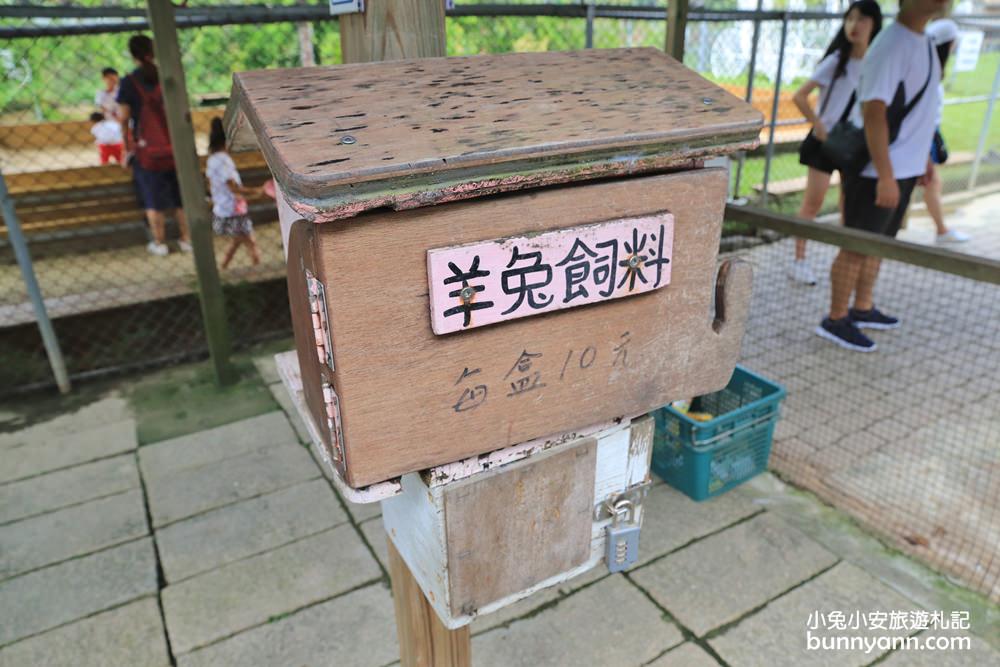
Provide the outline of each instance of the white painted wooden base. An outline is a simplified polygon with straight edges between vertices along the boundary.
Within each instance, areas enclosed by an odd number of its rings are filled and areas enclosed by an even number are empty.
[[[409,474],[402,477],[402,494],[382,501],[383,523],[391,539],[445,625],[452,629],[468,624],[477,616],[494,612],[545,588],[557,585],[603,563],[606,545],[605,529],[611,523],[608,517],[592,521],[589,557],[582,564],[483,605],[477,609],[467,609],[465,613],[452,613],[453,585],[448,541],[456,538],[449,533],[449,522],[445,491],[448,485],[429,486],[420,474]],[[648,416],[606,429],[597,434],[597,457],[592,508],[596,509],[605,499],[648,482],[653,435],[653,420]],[[479,483],[495,475],[502,475],[508,467],[517,464],[508,464],[477,475],[468,483]],[[532,553],[504,557],[519,557],[530,563]],[[641,504],[637,512],[637,521],[642,522]],[[560,508],[549,508],[550,512],[557,513]],[[497,554],[504,554],[498,547]]]

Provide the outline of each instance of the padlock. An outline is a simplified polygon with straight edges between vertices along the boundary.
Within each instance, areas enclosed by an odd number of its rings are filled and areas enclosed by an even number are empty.
[[[636,562],[638,558],[639,537],[640,527],[636,519],[636,509],[634,504],[631,500],[622,498],[616,501],[611,508],[612,522],[606,529],[606,560],[608,568],[611,573],[622,571]],[[627,516],[627,520],[622,519]]]

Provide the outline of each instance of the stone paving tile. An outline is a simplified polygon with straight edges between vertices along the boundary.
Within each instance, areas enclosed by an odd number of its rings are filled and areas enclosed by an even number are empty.
[[[130,419],[48,438],[19,441],[5,448],[0,459],[0,483],[12,481],[68,467],[133,450],[137,447],[135,422]]]
[[[125,605],[78,621],[10,645],[0,650],[0,667],[110,667],[118,665],[130,665],[146,667],[168,667],[170,663],[159,609],[155,597],[147,597]]]
[[[0,530],[0,580],[68,559],[129,541],[149,534],[141,490],[134,490],[5,525]]]
[[[867,654],[862,650],[807,650],[806,645],[806,627],[811,613],[837,611],[877,611],[914,610],[916,606],[855,566],[843,562],[813,580],[773,601],[756,613],[709,641],[713,649],[732,667],[783,667],[803,667],[835,665],[839,667],[852,667],[869,664],[885,651]],[[905,636],[909,630],[851,630],[846,632],[832,631],[828,636]]]
[[[299,442],[307,444],[311,442],[311,436],[301,416],[295,406],[284,384],[280,382],[269,385],[269,389],[277,402],[284,412],[298,438]]]
[[[42,442],[128,420],[132,417],[132,411],[126,400],[116,395],[109,395],[72,412],[66,412],[52,419],[13,432],[0,434],[0,448],[4,448],[26,444]]]
[[[345,500],[344,502],[349,512],[356,523],[362,523],[381,516],[381,502],[359,504],[351,502]],[[326,474],[325,465],[324,468],[324,474]]]
[[[139,451],[140,468],[145,480],[169,477],[180,471],[205,465],[229,458],[242,456],[266,447],[295,443],[296,437],[283,413],[279,411],[269,413],[180,437],[144,446]]]
[[[336,595],[380,576],[380,570],[352,526],[346,524],[331,530],[200,575],[163,589],[162,598],[169,638],[175,654],[179,655],[266,622],[270,619]]]
[[[652,487],[643,503],[643,525],[640,537],[639,554],[639,565],[705,535],[721,529],[757,512],[761,509],[744,498],[731,494],[726,494],[698,503],[666,484]]]
[[[155,594],[157,590],[156,564],[151,538],[144,538],[133,542],[0,582],[0,618],[4,619],[0,626],[0,645],[33,635],[146,595]]]
[[[376,583],[234,636],[207,647],[179,657],[177,667],[281,667],[290,666],[383,667],[399,657],[392,597],[386,586]]]
[[[112,458],[97,461],[19,481],[0,486],[0,523],[23,519],[60,508],[139,487],[139,479],[134,457],[131,453]]]
[[[646,667],[718,667],[719,663],[706,651],[693,642],[688,642],[671,650],[653,662],[649,663]]]
[[[172,524],[157,532],[157,544],[166,579],[171,583],[274,548],[347,522],[347,516],[326,481],[320,478],[245,501],[222,507],[183,521]]]
[[[967,638],[967,647],[953,644],[940,650],[914,649],[898,649],[892,652],[884,662],[880,663],[883,667],[977,667],[1000,664],[1000,653],[981,638],[959,631],[925,630],[915,637],[921,644],[931,638]]]
[[[254,358],[253,363],[265,384],[269,385],[281,382],[281,378],[278,372],[274,355],[270,354],[265,354]]]
[[[146,481],[149,506],[154,526],[159,527],[228,504],[281,489],[320,476],[319,470],[306,450],[296,445],[287,445],[267,448],[240,456],[177,472],[169,476],[156,476]]]
[[[609,577],[562,600],[557,604],[528,619],[514,622],[506,628],[498,628],[476,636],[472,641],[472,653],[479,667],[507,667],[547,665],[638,665],[651,660],[670,647],[681,643],[682,635],[642,593],[621,576]]]
[[[508,623],[529,614],[543,606],[551,603],[563,597],[561,590],[557,587],[550,587],[537,592],[530,596],[493,613],[475,618],[471,625],[471,631],[473,635],[477,635]]]
[[[763,514],[696,543],[646,567],[632,572],[632,578],[680,622],[699,636],[739,617],[834,563],[837,558],[798,531],[771,514]]]
[[[365,538],[374,551],[377,558],[383,568],[388,570],[387,559],[388,561],[388,554],[387,537],[382,520],[379,517],[365,522],[359,526]]]

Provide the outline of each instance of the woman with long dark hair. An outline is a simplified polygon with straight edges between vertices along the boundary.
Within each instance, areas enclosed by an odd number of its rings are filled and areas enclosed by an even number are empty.
[[[860,74],[861,61],[871,42],[883,27],[881,10],[876,0],[857,0],[851,4],[845,13],[842,26],[830,44],[812,76],[794,93],[793,101],[813,127],[800,148],[800,163],[808,167],[807,180],[799,217],[810,220],[814,219],[819,212],[829,187],[831,175],[835,168],[821,152],[821,145],[830,129],[841,119],[847,117],[854,105],[856,88]],[[792,280],[811,285],[816,285],[816,278],[806,260],[806,243],[804,239],[796,239],[795,259],[788,274]],[[820,90],[818,107],[814,109],[807,98],[816,87]]]
[[[165,216],[172,211],[180,231],[179,247],[185,252],[192,251],[186,218],[182,208],[180,194],[163,104],[163,95],[154,58],[153,41],[145,35],[135,35],[129,39],[128,48],[138,67],[121,81],[117,99],[126,152],[130,156],[125,163],[131,164],[153,238],[146,248],[152,255],[165,256],[169,251],[165,243]]]

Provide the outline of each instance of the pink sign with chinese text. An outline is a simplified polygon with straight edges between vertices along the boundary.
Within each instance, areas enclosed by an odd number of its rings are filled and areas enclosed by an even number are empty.
[[[645,216],[620,219],[527,236],[489,240],[463,245],[428,250],[427,257],[432,330],[440,335],[514,319],[646,292],[665,286],[670,282],[674,217],[670,213],[662,212]]]

